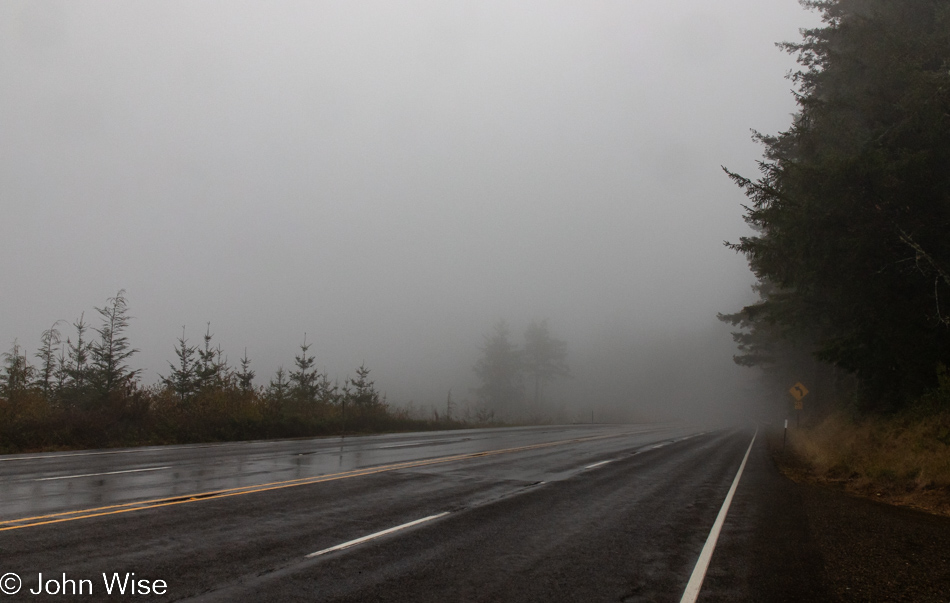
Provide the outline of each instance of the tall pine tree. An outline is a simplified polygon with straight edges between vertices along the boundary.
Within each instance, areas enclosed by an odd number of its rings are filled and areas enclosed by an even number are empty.
[[[821,12],[824,26],[804,31],[804,41],[783,46],[796,55],[803,69],[794,75],[799,109],[789,129],[777,135],[756,135],[766,149],[757,180],[729,173],[751,200],[745,219],[757,232],[731,247],[745,254],[759,280],[775,286],[775,293],[757,304],[753,314],[779,327],[779,332],[805,334],[813,339],[816,356],[858,376],[868,400],[884,408],[902,404],[936,383],[936,367],[950,363],[950,154],[950,5],[932,0],[827,0],[802,3]]]

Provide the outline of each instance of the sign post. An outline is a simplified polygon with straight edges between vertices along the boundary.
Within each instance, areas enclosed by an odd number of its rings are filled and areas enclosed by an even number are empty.
[[[800,427],[800,419],[801,411],[803,408],[803,398],[808,395],[809,391],[801,382],[798,382],[788,390],[795,400],[794,407],[796,411],[796,427]]]

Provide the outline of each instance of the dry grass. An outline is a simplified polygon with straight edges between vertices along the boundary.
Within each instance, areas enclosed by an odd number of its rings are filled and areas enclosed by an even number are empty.
[[[922,509],[934,513],[950,516],[950,409],[937,412],[910,412],[895,416],[865,418],[854,421],[843,414],[833,414],[815,426],[789,430],[787,452],[777,457],[784,472],[797,481],[811,481],[842,488],[848,492],[894,504]]]

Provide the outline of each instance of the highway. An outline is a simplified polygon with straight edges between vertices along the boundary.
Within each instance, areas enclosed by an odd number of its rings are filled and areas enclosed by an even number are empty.
[[[467,430],[387,435],[0,456],[0,575],[17,574],[21,590],[2,600],[301,601],[680,601],[745,457],[749,458],[700,588],[698,600],[821,600],[820,583],[793,502],[769,463],[761,440],[752,446],[754,427],[710,432],[678,425],[580,425]],[[137,595],[108,594],[104,574],[139,581]]]

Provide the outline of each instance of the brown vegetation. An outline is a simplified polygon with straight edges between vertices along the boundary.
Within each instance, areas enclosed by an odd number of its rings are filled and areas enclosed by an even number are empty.
[[[157,385],[143,386],[138,380],[139,371],[130,369],[126,361],[135,353],[124,333],[129,319],[123,290],[96,311],[102,316],[102,326],[92,330],[98,337],[90,337],[90,328],[82,316],[74,324],[76,338],[63,340],[56,323],[42,335],[37,367],[31,364],[25,350],[16,342],[0,359],[0,453],[47,450],[168,444],[454,428],[472,425],[446,417],[423,420],[411,417],[408,410],[391,409],[370,378],[370,370],[364,365],[342,384],[331,383],[326,374],[317,370],[305,336],[291,371],[280,368],[266,387],[252,385],[255,375],[245,351],[239,368],[230,366],[221,348],[213,345],[209,324],[201,346],[189,345],[183,331],[175,350],[177,361]]]
[[[950,409],[935,410],[931,406],[888,416],[873,416],[856,419],[840,412],[830,415],[816,425],[789,430],[786,451],[782,451],[781,436],[773,439],[773,449],[777,460],[784,473],[797,481],[808,481],[843,489],[850,493],[898,505],[912,507],[943,515],[950,516]]]
[[[300,404],[294,400],[278,401],[257,390],[243,391],[238,388],[225,388],[209,390],[184,403],[168,388],[157,387],[129,389],[124,395],[114,395],[99,407],[83,409],[48,401],[39,391],[26,392],[12,401],[0,397],[0,453],[52,450],[113,447],[332,435],[380,432],[460,428],[472,425],[444,418],[429,421],[410,418],[406,412],[383,404],[368,408],[347,404],[344,418],[342,405],[321,403]]]

